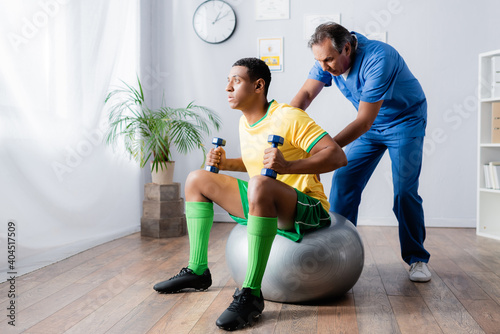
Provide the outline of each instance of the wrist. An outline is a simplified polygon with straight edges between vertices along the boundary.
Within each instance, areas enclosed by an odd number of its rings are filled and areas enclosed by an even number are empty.
[[[283,167],[283,171],[279,174],[294,174],[294,166],[297,160],[295,161],[287,161],[285,160]]]

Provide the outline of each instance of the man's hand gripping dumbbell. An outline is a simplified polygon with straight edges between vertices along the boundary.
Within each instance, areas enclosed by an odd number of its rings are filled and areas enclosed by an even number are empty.
[[[205,168],[205,170],[215,173],[219,173],[219,165],[222,160],[220,155],[224,155],[224,159],[225,157],[225,151],[222,149],[217,150],[219,149],[217,148],[222,147],[226,145],[226,140],[222,139],[223,138],[214,137],[212,141],[212,144],[216,146],[210,150],[210,153],[217,153],[218,160],[212,160],[211,156],[213,156],[212,154],[208,154],[207,156],[207,160]]]
[[[281,152],[278,151],[280,150],[274,150],[266,149],[264,157],[264,166],[270,162],[272,166],[271,159],[274,163],[275,158],[280,156],[280,154],[282,158]],[[276,148],[283,145],[284,139],[283,137],[276,135],[269,135],[268,139],[268,143],[270,143],[272,147],[270,148]],[[271,168],[263,168],[261,171],[261,175],[267,176],[276,179],[277,175],[277,172]]]

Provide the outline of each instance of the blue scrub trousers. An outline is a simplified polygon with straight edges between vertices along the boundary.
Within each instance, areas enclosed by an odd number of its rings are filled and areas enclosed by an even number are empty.
[[[345,147],[345,152],[349,163],[335,172],[333,177],[329,201],[331,205],[330,211],[340,214],[350,220],[353,224],[357,225],[358,208],[360,203],[362,192],[385,151],[388,149],[392,164],[392,169],[394,193],[394,203],[393,210],[399,223],[399,234],[401,249],[401,255],[404,261],[410,265],[416,261],[429,262],[430,255],[424,248],[423,244],[426,236],[422,200],[418,193],[419,176],[421,170],[423,147],[423,137],[417,137],[394,139],[385,139],[381,136],[369,136],[364,135]]]

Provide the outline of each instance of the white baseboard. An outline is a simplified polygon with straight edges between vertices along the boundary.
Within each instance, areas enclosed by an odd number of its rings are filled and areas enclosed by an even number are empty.
[[[425,223],[426,227],[438,227],[461,228],[476,228],[476,222],[475,218],[466,219],[448,218],[433,218],[425,217]],[[358,226],[398,226],[397,218],[390,217],[392,218],[378,217],[374,218],[360,217],[358,220]]]

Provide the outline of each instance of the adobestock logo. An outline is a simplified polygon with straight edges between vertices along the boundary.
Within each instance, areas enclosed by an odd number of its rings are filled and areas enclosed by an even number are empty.
[[[402,13],[404,8],[403,7],[400,0],[388,0],[386,9],[382,9],[377,11],[371,11],[370,15],[373,19],[365,24],[365,33],[369,34],[373,34],[383,32],[392,22],[393,17]]]
[[[67,4],[70,0],[40,0],[38,4],[40,8],[30,17],[32,18],[23,17],[20,29],[20,33],[9,32],[7,36],[8,40],[16,51],[18,51],[20,46],[25,44],[38,35],[41,29],[47,26],[49,19],[55,17],[60,10],[61,6]]]

